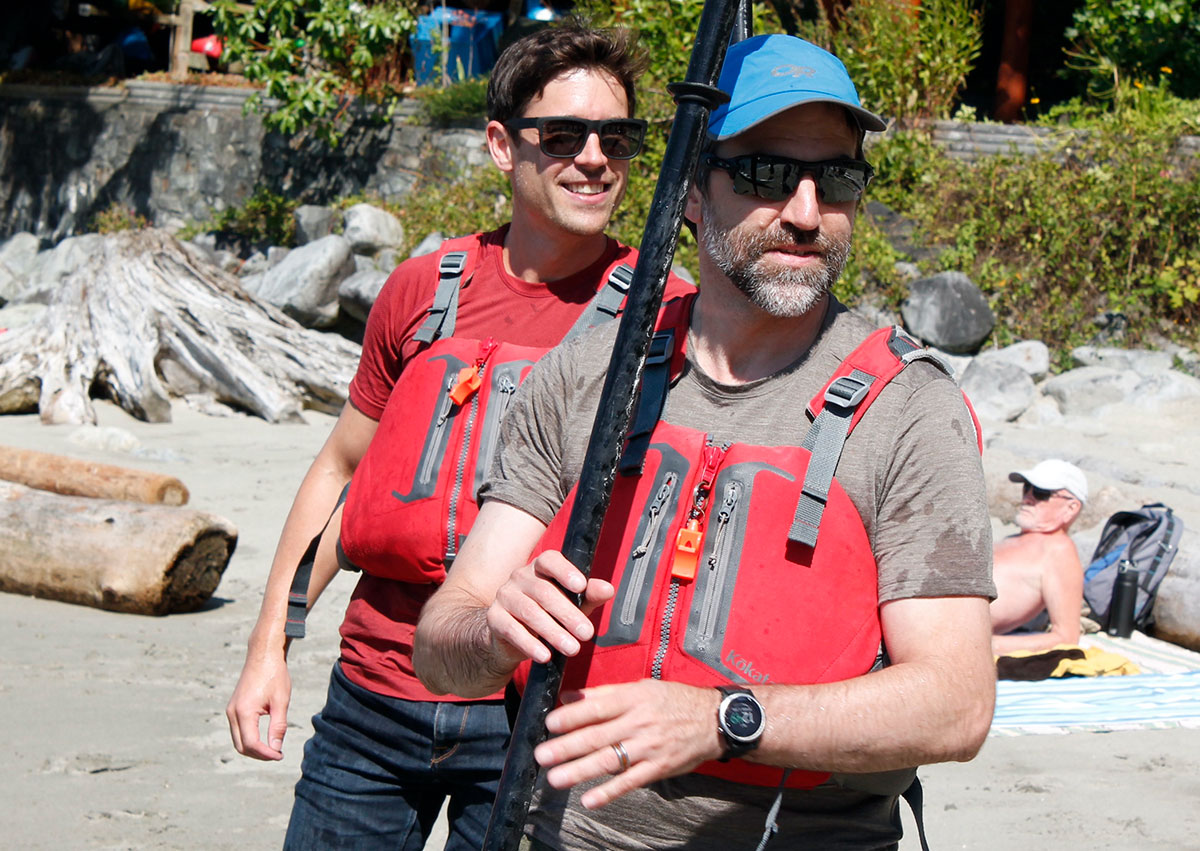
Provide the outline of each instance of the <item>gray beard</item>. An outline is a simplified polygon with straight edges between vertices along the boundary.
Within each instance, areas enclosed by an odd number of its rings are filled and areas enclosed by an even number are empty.
[[[762,232],[740,232],[735,228],[724,230],[706,224],[714,220],[710,210],[706,209],[701,244],[703,250],[717,267],[753,304],[771,315],[779,317],[798,317],[811,311],[831,289],[842,273],[851,248],[850,239],[832,238],[820,231],[803,241],[780,225]],[[774,267],[763,261],[763,254],[770,249],[789,244],[814,246],[823,253],[823,261],[818,265],[804,268]]]

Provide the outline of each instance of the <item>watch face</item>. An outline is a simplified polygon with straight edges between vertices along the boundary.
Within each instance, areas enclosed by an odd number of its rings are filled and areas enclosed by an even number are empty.
[[[748,695],[736,695],[727,702],[724,712],[724,723],[729,736],[738,740],[750,740],[756,737],[760,732],[764,722],[762,710],[758,702]]]

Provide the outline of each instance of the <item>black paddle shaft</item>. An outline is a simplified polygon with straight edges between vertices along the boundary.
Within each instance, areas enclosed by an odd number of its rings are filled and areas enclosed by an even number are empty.
[[[710,111],[727,98],[716,86],[740,0],[705,0],[685,81],[670,85],[677,107],[627,300],[616,337],[568,523],[562,553],[586,575],[589,571],[612,490],[622,445],[631,422],[643,368],[672,261],[688,193],[704,139]],[[532,750],[546,737],[545,718],[556,703],[566,658],[554,651],[551,662],[533,665],[514,725],[511,741],[483,847],[484,851],[514,851],[518,847],[538,773]],[[748,8],[741,14],[748,20]]]

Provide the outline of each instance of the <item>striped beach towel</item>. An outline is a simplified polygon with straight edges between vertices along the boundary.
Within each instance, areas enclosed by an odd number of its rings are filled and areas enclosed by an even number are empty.
[[[1001,681],[997,683],[997,704],[991,730],[993,736],[1066,733],[1088,731],[1102,732],[1133,729],[1200,728],[1200,654],[1135,632],[1130,639],[1122,639],[1099,634],[1083,636],[1079,644],[1124,656],[1137,664],[1144,673],[1128,676],[1051,679],[1029,682]]]

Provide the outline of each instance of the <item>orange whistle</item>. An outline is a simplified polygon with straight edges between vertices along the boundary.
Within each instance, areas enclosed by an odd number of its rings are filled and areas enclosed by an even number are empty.
[[[676,551],[672,566],[672,576],[684,580],[694,580],[697,571],[698,557],[701,551],[704,536],[704,532],[700,530],[698,521],[693,519],[688,521],[685,527],[680,530],[677,536]]]
[[[477,368],[473,366],[468,366],[460,370],[457,376],[457,382],[451,390],[449,395],[454,404],[460,406],[481,386],[482,379]]]

